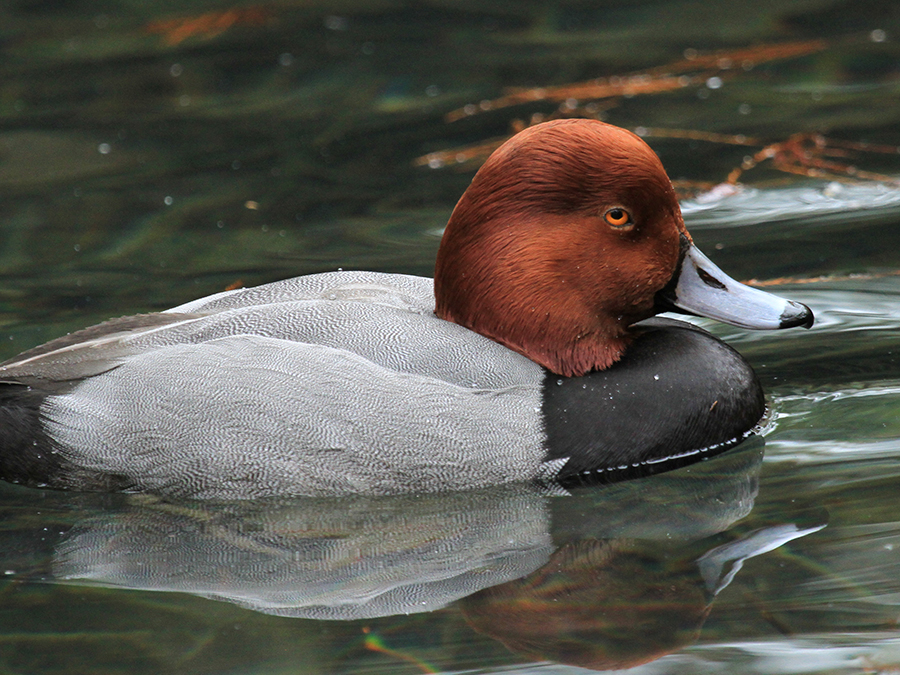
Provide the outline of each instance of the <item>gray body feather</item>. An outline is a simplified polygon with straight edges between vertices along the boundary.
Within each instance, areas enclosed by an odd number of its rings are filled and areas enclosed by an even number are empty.
[[[61,340],[59,348],[34,350],[0,367],[0,381],[28,384],[47,381],[69,383],[62,392],[46,397],[40,411],[48,434],[67,461],[90,472],[126,477],[137,489],[198,498],[251,498],[274,495],[377,494],[471,488],[535,478],[544,454],[540,411],[543,370],[531,361],[482,336],[436,317],[431,279],[366,272],[336,272],[297,278],[200,299],[147,318],[109,323],[108,328]]]

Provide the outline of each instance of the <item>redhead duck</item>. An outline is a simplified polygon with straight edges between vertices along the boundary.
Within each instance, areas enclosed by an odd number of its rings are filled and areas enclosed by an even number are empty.
[[[293,495],[385,494],[460,489],[535,480],[568,484],[612,479],[669,468],[733,446],[749,434],[765,412],[764,396],[751,367],[730,347],[691,324],[649,317],[666,310],[702,315],[747,328],[769,329],[812,325],[810,308],[734,282],[696,249],[684,225],[674,190],[656,154],[633,133],[598,121],[571,118],[528,127],[499,148],[480,169],[452,213],[439,249],[434,280],[404,275],[344,271],[312,275],[209,296],[160,313],[114,319],[35,347],[0,365],[0,477],[11,482],[62,489],[153,492],[177,497],[235,499]]]

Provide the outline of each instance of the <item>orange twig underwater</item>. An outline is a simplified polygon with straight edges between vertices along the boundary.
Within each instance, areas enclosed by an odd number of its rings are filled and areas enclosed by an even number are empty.
[[[659,93],[702,84],[712,76],[727,77],[741,71],[749,70],[761,63],[807,55],[826,49],[829,44],[824,40],[813,40],[701,54],[693,50],[687,50],[685,59],[642,72],[550,87],[526,88],[508,88],[503,96],[476,104],[469,104],[446,115],[445,120],[450,122],[482,112],[519,104],[540,101],[561,103],[570,108],[582,107],[580,102]]]
[[[869,281],[900,276],[900,270],[888,270],[879,272],[823,275],[809,277],[780,277],[768,279],[754,279],[743,280],[742,283],[759,288],[777,287],[788,285],[802,285],[822,283],[830,283],[848,281]]]
[[[812,40],[796,42],[763,45],[737,50],[719,51],[704,55],[694,50],[687,50],[683,60],[648,71],[651,75],[657,72],[672,73],[714,68],[721,70],[729,70],[739,68],[746,71],[761,63],[803,56],[825,50],[830,46],[827,40]]]
[[[154,21],[145,26],[146,33],[160,34],[166,45],[175,46],[192,37],[200,37],[204,39],[210,39],[219,35],[235,25],[262,25],[270,18],[270,11],[262,7],[256,7],[236,8],[224,11],[205,13],[197,16]]]
[[[515,88],[507,89],[506,95],[490,100],[482,101],[479,105],[470,104],[449,113],[445,116],[446,121],[451,122],[477,113],[524,103],[539,101],[561,102],[572,110],[578,106],[578,101],[637,96],[675,90],[698,84],[701,80],[687,76],[676,77],[667,75],[656,76],[644,73],[621,77],[615,77],[552,87],[521,89]]]
[[[769,144],[753,155],[745,159],[741,166],[731,171],[726,182],[736,184],[743,173],[764,162],[771,162],[772,168],[781,171],[810,177],[839,180],[854,179],[897,183],[897,179],[887,175],[861,170],[851,163],[838,161],[832,158],[850,159],[857,153],[862,152],[892,154],[900,154],[900,148],[893,146],[866,144],[829,139],[819,133],[797,133],[783,141]]]
[[[448,166],[454,166],[460,169],[475,168],[485,161],[490,154],[512,136],[527,127],[552,119],[563,117],[581,117],[599,119],[602,113],[615,105],[614,101],[594,102],[581,106],[568,101],[561,106],[559,111],[550,116],[535,112],[527,122],[517,119],[512,120],[510,127],[511,133],[506,136],[498,137],[474,144],[433,152],[415,159],[414,164],[418,166],[427,166],[434,169]]]

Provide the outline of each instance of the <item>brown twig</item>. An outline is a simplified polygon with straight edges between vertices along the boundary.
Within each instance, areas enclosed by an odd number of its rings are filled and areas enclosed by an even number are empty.
[[[773,168],[780,171],[810,177],[838,180],[864,180],[897,183],[896,177],[858,169],[855,165],[842,162],[836,162],[825,158],[836,157],[847,159],[852,158],[855,152],[870,152],[898,154],[900,148],[892,146],[867,144],[833,140],[817,133],[797,133],[783,141],[768,144],[729,173],[726,182],[736,184],[743,173],[756,167],[764,162],[770,162]]]
[[[888,271],[869,273],[857,273],[841,275],[823,275],[812,277],[781,277],[763,280],[755,279],[746,280],[744,283],[748,285],[760,288],[789,285],[797,285],[821,283],[827,283],[843,281],[865,281],[900,276],[900,270],[888,270]]]
[[[805,41],[714,52],[710,54],[701,54],[695,50],[688,50],[683,60],[641,72],[549,87],[521,88],[507,88],[502,96],[467,105],[445,115],[446,121],[451,122],[483,112],[520,104],[542,101],[560,103],[569,102],[573,107],[580,106],[581,102],[660,93],[703,84],[713,75],[725,75],[728,71],[749,70],[761,63],[807,55],[826,49],[829,43],[824,40]]]
[[[151,22],[144,27],[148,33],[160,34],[164,42],[169,46],[175,46],[189,38],[198,36],[207,39],[216,37],[235,25],[261,25],[269,19],[270,11],[264,7],[257,7],[236,8],[223,11],[205,13],[197,16],[155,21]]]

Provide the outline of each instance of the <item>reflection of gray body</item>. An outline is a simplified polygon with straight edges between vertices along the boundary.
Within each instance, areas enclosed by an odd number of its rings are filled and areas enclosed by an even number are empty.
[[[477,591],[530,573],[545,563],[553,549],[545,499],[532,488],[514,487],[425,497],[351,498],[339,500],[302,500],[280,504],[238,504],[209,509],[172,507],[165,504],[137,506],[117,515],[99,515],[80,524],[58,548],[54,570],[55,578],[146,590],[185,592],[228,601],[268,614],[325,619],[352,619],[431,611]]]
[[[724,530],[752,509],[762,452],[758,445],[703,463],[701,471],[685,470],[601,489],[582,490],[574,496],[550,497],[533,487],[522,485],[440,495],[325,499],[181,506],[138,498],[119,513],[104,511],[79,523],[57,547],[53,571],[55,579],[147,590],[176,591],[230,601],[264,613],[301,617],[343,619],[362,618],[433,610],[477,591],[528,575],[544,565],[558,544],[584,540],[681,542],[693,552],[692,542]],[[752,555],[751,549],[741,550],[736,555]],[[717,574],[706,581],[716,585]]]

